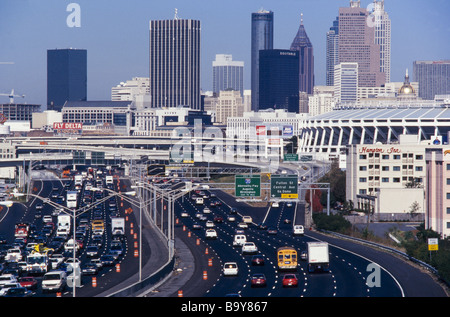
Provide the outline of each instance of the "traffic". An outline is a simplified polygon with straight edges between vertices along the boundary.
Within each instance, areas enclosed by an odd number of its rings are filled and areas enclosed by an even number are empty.
[[[115,192],[117,186],[109,169],[89,169],[82,172],[76,171],[74,175],[57,180],[35,181],[27,202],[18,202],[9,207],[2,206],[2,211],[7,215],[1,223],[0,266],[0,295],[8,297],[73,296],[87,296],[97,293],[95,282],[97,278],[118,270],[123,261],[137,261],[127,252],[131,238],[125,232],[126,220],[129,216],[121,199]],[[137,271],[135,264],[128,274]],[[14,219],[13,215],[22,215],[20,219]],[[15,226],[7,225],[15,220]]]

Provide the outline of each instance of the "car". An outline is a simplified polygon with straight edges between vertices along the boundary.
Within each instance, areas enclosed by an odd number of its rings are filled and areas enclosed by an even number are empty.
[[[252,223],[252,217],[248,216],[243,216],[242,219],[243,222],[248,224],[251,223]]]
[[[304,233],[304,227],[301,225],[294,225],[293,228],[293,234],[296,235],[303,235]]]
[[[264,265],[265,261],[263,256],[259,254],[257,255],[253,255],[251,261],[252,265],[260,265],[258,266]]]
[[[223,222],[223,218],[220,216],[215,216],[213,220],[214,222],[218,223],[222,223]]]
[[[41,285],[42,285],[42,290],[43,292],[52,291],[61,291],[66,287],[67,283],[67,273],[63,271],[51,271],[44,274]]]
[[[223,274],[226,276],[234,276],[238,275],[238,266],[236,262],[225,262],[223,266]]]
[[[272,205],[273,208],[278,208],[279,207],[279,203],[277,202],[273,202]]]
[[[241,223],[238,223],[238,227],[244,229],[248,228],[248,224],[243,222],[239,222]]]
[[[272,227],[267,229],[267,233],[271,235],[276,235],[277,233],[277,229]]]
[[[14,287],[9,289],[8,289],[4,297],[32,297],[35,293],[28,289],[24,287]]]
[[[213,221],[209,220],[206,222],[206,227],[209,228],[213,228],[215,226]]]
[[[123,254],[123,248],[121,243],[119,243],[115,242],[117,243],[112,243],[110,249],[110,253],[113,254],[117,254],[115,255],[119,256]]]
[[[192,229],[198,230],[203,228],[202,225],[198,224],[199,223],[194,223],[192,227],[194,228]]]
[[[48,223],[52,222],[52,216],[50,215],[44,215],[42,219],[42,220],[44,223]]]
[[[242,246],[246,241],[246,236],[242,234],[236,234],[234,237],[233,242],[233,246]]]
[[[301,251],[300,256],[301,260],[302,260],[306,261],[308,257],[307,251]]]
[[[16,276],[13,274],[12,274],[6,273],[8,274],[4,274],[0,275],[0,288],[4,286],[3,285],[10,283],[14,283],[18,282]]]
[[[115,262],[115,257],[111,255],[105,254],[100,257],[100,260],[102,264],[102,266],[113,266]]]
[[[237,214],[237,209],[234,207],[233,206],[230,210],[230,214]]]
[[[186,212],[182,212],[181,215],[181,217],[185,218],[189,216],[190,215]]]
[[[298,285],[298,280],[296,275],[294,274],[285,274],[283,277],[282,282],[282,286],[285,287],[297,287]]]
[[[0,296],[5,296],[6,292],[11,288],[20,287],[22,286],[17,282],[13,282],[11,283],[7,283],[2,286],[0,290]]]
[[[211,213],[211,210],[207,207],[206,206],[203,210],[203,213],[207,214]]]
[[[258,223],[257,229],[260,230],[267,230],[268,226],[264,223],[260,223],[259,225]]]
[[[94,257],[98,255],[99,251],[99,249],[97,245],[88,245],[86,248],[85,253],[86,251],[86,256],[90,257]]]
[[[231,215],[227,217],[227,221],[232,222],[234,222],[236,219],[236,217]]]
[[[251,287],[262,287],[266,286],[267,283],[265,275],[262,273],[256,273],[252,275],[251,280]]]
[[[207,229],[205,233],[205,237],[208,239],[215,239],[217,238],[217,234],[216,230],[212,229]]]
[[[242,253],[256,253],[258,250],[254,242],[245,242],[242,246]]]
[[[89,262],[82,267],[82,273],[86,275],[95,275],[98,273],[99,269],[99,268],[95,263]]]
[[[292,207],[293,204],[291,202],[287,202],[286,205],[288,207]]]
[[[29,289],[36,289],[38,285],[38,283],[37,279],[31,276],[23,276],[25,277],[20,277],[18,281],[21,286],[26,288]]]

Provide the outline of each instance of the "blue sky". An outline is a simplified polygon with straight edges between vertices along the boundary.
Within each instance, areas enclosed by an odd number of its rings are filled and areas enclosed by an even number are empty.
[[[169,0],[163,1],[140,0],[0,0],[0,62],[15,62],[11,65],[0,65],[0,93],[6,93],[14,88],[17,93],[27,95],[22,101],[46,105],[46,49],[74,47],[88,50],[88,100],[109,100],[111,87],[136,76],[148,76],[148,24],[151,19],[172,19],[177,7],[179,18],[200,19],[202,28],[202,90],[211,90],[212,62],[217,54],[232,54],[234,60],[245,61],[244,85],[247,90],[250,86],[250,57],[251,13],[263,8],[274,12],[274,48],[288,49],[296,33],[300,22],[300,12],[304,14],[304,25],[314,47],[316,85],[323,85],[325,81],[325,45],[326,33],[338,13],[338,9],[349,5],[349,0],[230,0],[226,1],[206,0]],[[407,67],[412,75],[412,64],[414,60],[435,60],[450,59],[450,23],[447,18],[450,11],[450,0],[385,0],[385,7],[392,21],[392,53],[391,81],[402,81]],[[68,4],[74,2],[81,7],[81,28],[69,28],[65,22],[69,14],[66,10]],[[372,0],[361,0],[361,7],[368,7]],[[7,97],[0,96],[0,102],[8,102]]]

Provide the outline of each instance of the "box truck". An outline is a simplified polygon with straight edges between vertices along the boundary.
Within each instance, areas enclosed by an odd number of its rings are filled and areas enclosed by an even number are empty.
[[[313,272],[320,271],[329,272],[329,250],[327,242],[307,242],[308,256],[308,268],[309,272]]]
[[[115,236],[121,236],[125,234],[125,219],[121,217],[113,217],[115,218],[111,218],[111,225],[112,235]]]

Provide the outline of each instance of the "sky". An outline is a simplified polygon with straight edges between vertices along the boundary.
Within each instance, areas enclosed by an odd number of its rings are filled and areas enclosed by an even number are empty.
[[[88,50],[88,100],[111,100],[111,88],[134,77],[149,77],[148,62],[149,20],[173,19],[176,7],[179,18],[201,20],[201,86],[203,91],[212,90],[212,62],[217,54],[232,54],[233,60],[244,61],[244,89],[250,89],[250,65],[251,13],[262,9],[274,11],[274,49],[288,49],[297,32],[300,22],[300,14],[303,13],[304,26],[314,48],[315,62],[315,85],[325,85],[326,34],[341,7],[349,7],[349,0],[221,0],[168,0],[162,1],[142,0],[0,0],[0,62],[13,62],[13,64],[0,64],[0,93],[7,94],[14,88],[16,94],[26,96],[15,101],[22,102],[46,105],[46,55],[48,49],[75,48]],[[385,8],[392,22],[391,69],[391,81],[402,81],[407,68],[412,78],[412,65],[415,60],[450,60],[450,24],[448,17],[450,10],[450,0],[385,0]],[[66,11],[70,3],[78,3],[80,10],[80,27],[69,27],[66,20],[73,11]],[[368,8],[373,0],[361,0],[361,7]],[[8,96],[0,96],[0,102],[8,102]]]

